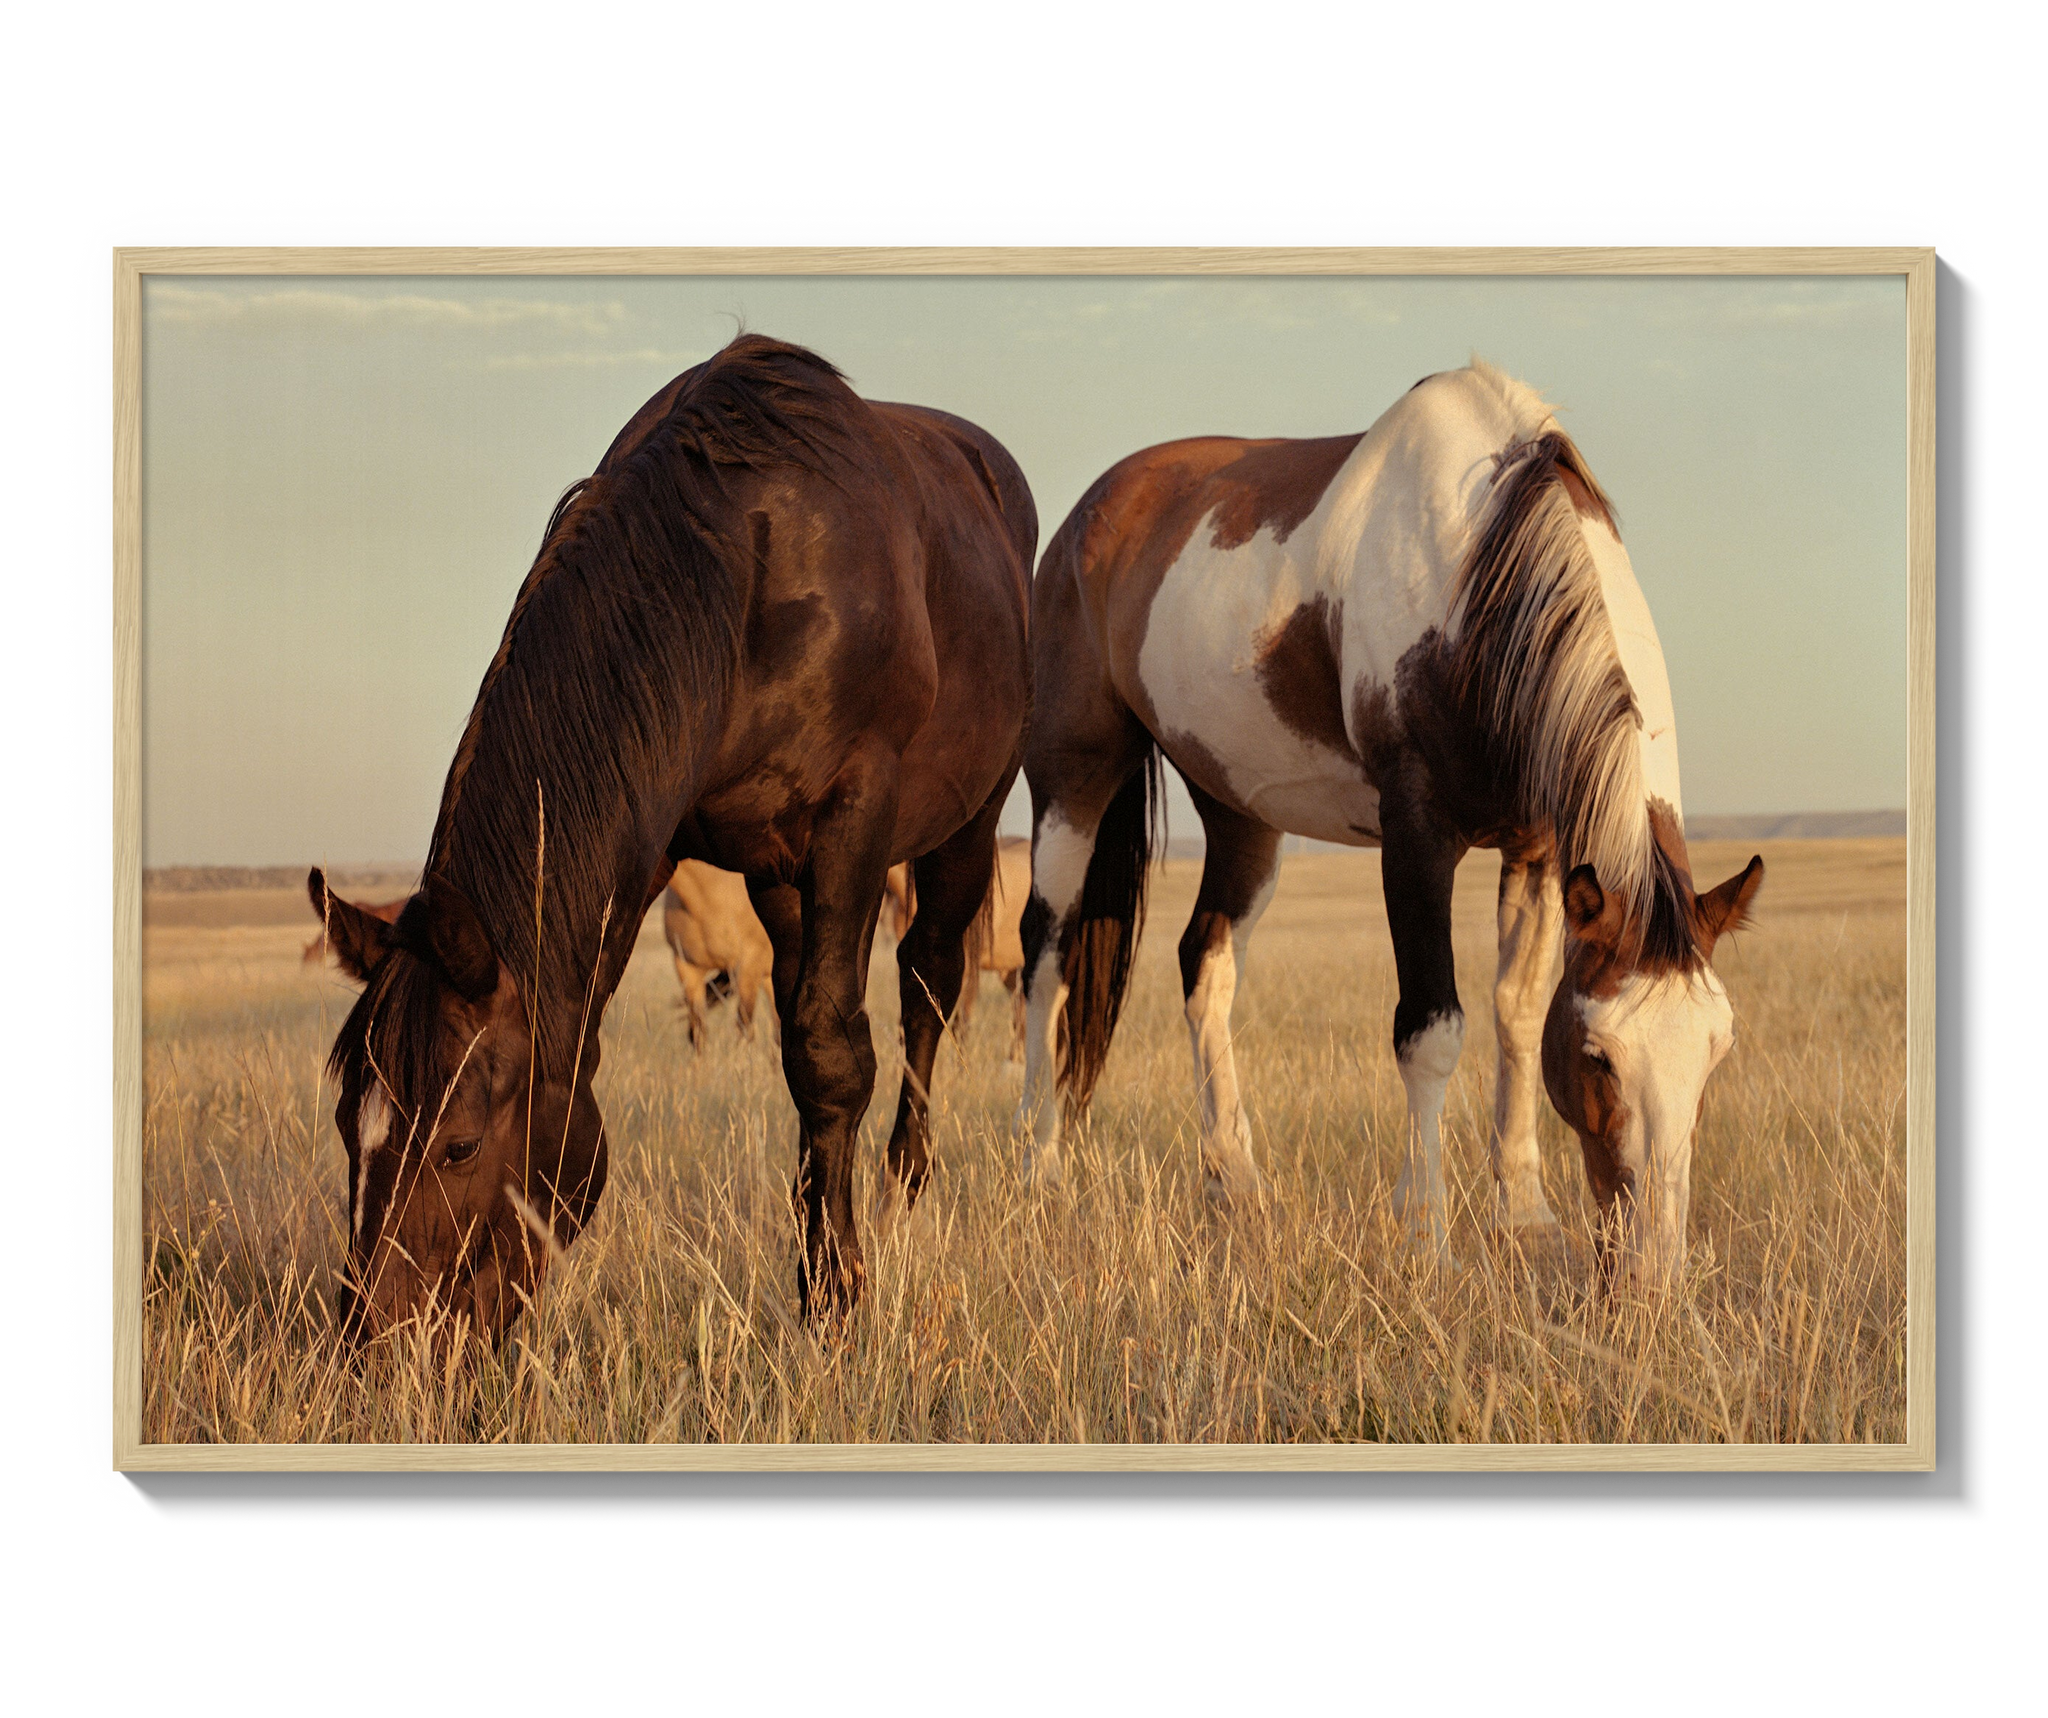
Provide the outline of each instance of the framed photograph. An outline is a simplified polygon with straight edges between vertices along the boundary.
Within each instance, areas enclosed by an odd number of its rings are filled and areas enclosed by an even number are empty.
[[[369,1468],[1926,1469],[1935,1463],[1935,266],[1931,250],[1301,251],[132,251],[115,255],[115,1466],[124,1470]]]

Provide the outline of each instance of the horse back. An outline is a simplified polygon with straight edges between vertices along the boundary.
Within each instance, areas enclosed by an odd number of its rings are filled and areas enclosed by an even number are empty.
[[[686,845],[692,855],[749,874],[795,875],[804,861],[810,817],[856,751],[894,754],[897,819],[889,844],[892,861],[928,852],[961,826],[1015,769],[1029,700],[1028,573],[1038,527],[1027,484],[1002,445],[971,423],[928,408],[857,401],[849,395],[832,465],[819,471],[766,469],[732,478],[733,513],[753,540],[747,627],[735,685]]]

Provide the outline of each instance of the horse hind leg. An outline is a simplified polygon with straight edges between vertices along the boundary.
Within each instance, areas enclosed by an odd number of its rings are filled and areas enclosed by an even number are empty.
[[[963,1047],[970,1033],[978,998],[980,971],[979,962],[971,962],[963,971],[959,994],[952,1016],[955,1033]]]
[[[939,1040],[961,1001],[966,980],[978,976],[978,960],[971,963],[965,941],[986,897],[994,864],[996,830],[1008,781],[1001,795],[994,796],[971,821],[914,865],[917,911],[898,948],[900,1005],[905,1059],[898,1109],[888,1146],[882,1200],[885,1215],[914,1206],[929,1176],[929,1088]]]
[[[1557,1219],[1544,1194],[1537,1137],[1538,1096],[1541,1090],[1541,1041],[1552,990],[1551,974],[1561,926],[1562,902],[1555,861],[1548,849],[1503,848],[1498,901],[1499,962],[1494,993],[1494,1012],[1499,1055],[1490,1159],[1496,1194],[1494,1217],[1496,1229],[1542,1235],[1556,1232]]]
[[[1281,832],[1228,809],[1189,783],[1205,832],[1205,860],[1194,910],[1179,945],[1179,960],[1201,1117],[1201,1159],[1208,1198],[1225,1208],[1256,1201],[1264,1189],[1253,1157],[1251,1135],[1234,1061],[1230,1020],[1248,943],[1277,885]]]
[[[1004,987],[1011,999],[1011,1025],[1010,1046],[1007,1061],[1013,1067],[1020,1067],[1024,1063],[1028,1011],[1025,990],[1023,968],[1017,967],[1003,974]]]
[[[1021,923],[1026,1008],[1024,1085],[1013,1129],[1021,1145],[1021,1169],[1026,1181],[1056,1183],[1062,1178],[1065,1114],[1084,1115],[1115,1024],[1143,902],[1155,757],[1149,736],[1130,717],[1113,750],[1087,758],[1079,770],[1044,768],[1032,781],[1034,812],[1031,889]]]
[[[812,853],[796,886],[748,883],[755,907],[774,949],[774,989],[782,1025],[782,1069],[798,1114],[797,1168],[790,1195],[803,1240],[798,1282],[800,1307],[805,1319],[833,1326],[860,1301],[866,1274],[851,1196],[857,1130],[872,1093],[876,1059],[865,1003],[867,964],[879,901],[886,837],[894,816],[893,782],[870,778],[841,781],[834,806],[814,824]]]

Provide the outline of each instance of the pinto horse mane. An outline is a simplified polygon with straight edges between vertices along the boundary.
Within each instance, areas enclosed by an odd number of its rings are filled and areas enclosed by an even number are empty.
[[[494,951],[525,991],[543,1067],[565,1076],[582,1051],[581,1002],[607,962],[622,963],[638,931],[646,882],[634,857],[664,847],[672,831],[638,827],[663,788],[684,789],[715,738],[740,656],[756,541],[730,486],[739,473],[802,470],[851,490],[846,431],[869,410],[829,362],[801,347],[744,333],[653,398],[614,442],[596,471],[559,500],[485,675],[449,769],[425,870],[456,887],[474,908]],[[434,1064],[438,1001],[425,962],[388,960],[372,978],[335,1045],[332,1066],[347,1088],[370,1060],[402,1109],[424,1101]]]
[[[1646,804],[1638,740],[1643,718],[1622,662],[1599,577],[1580,527],[1580,515],[1600,519],[1619,536],[1615,512],[1575,445],[1533,391],[1475,360],[1472,371],[1496,388],[1526,429],[1496,456],[1491,506],[1458,577],[1452,606],[1451,677],[1454,694],[1491,747],[1499,775],[1512,786],[1519,818],[1553,832],[1562,871],[1591,864],[1603,890],[1622,898],[1633,959],[1652,970],[1690,971],[1706,959],[1693,917],[1691,884],[1681,862],[1656,838]]]

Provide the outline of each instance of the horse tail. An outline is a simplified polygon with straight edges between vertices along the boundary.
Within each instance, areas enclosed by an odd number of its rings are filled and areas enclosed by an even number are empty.
[[[1126,995],[1146,909],[1149,876],[1159,838],[1163,793],[1162,766],[1157,744],[1148,737],[1141,762],[1115,794],[1099,824],[1078,908],[1062,936],[1063,977],[1070,996],[1060,1022],[1059,1084],[1074,1115],[1084,1114],[1103,1066]]]

